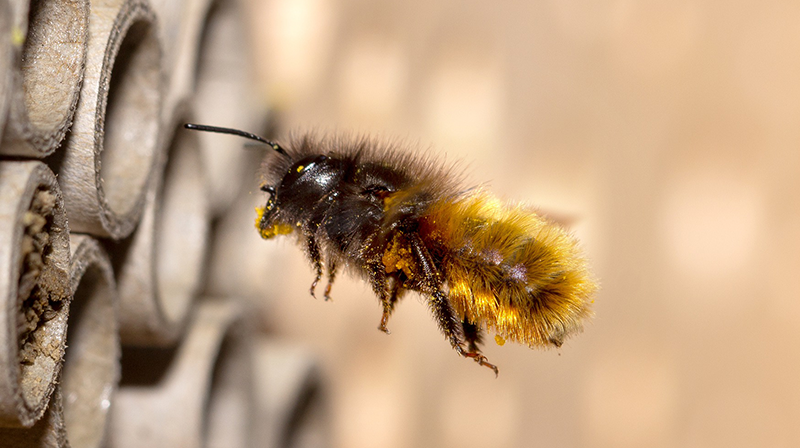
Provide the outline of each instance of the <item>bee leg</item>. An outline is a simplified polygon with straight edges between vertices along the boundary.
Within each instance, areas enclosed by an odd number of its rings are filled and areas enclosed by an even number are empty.
[[[310,294],[316,299],[315,289],[322,276],[322,261],[319,248],[313,236],[307,236],[307,250],[315,272],[315,277],[310,288]]]
[[[495,365],[488,362],[488,358],[484,355],[478,352],[458,352],[463,356],[468,358],[472,358],[475,362],[482,366],[488,367],[494,371],[496,378],[499,374],[499,369]]]
[[[383,311],[380,323],[378,329],[383,332],[387,334],[391,334],[390,330],[387,327],[388,320],[392,311],[392,307],[387,300],[383,300]]]
[[[497,376],[499,371],[493,364],[489,363],[487,358],[476,350],[472,350],[472,346],[477,343],[479,339],[467,340],[470,345],[470,351],[464,351],[462,336],[464,329],[461,320],[457,317],[447,296],[441,289],[441,274],[436,267],[433,259],[418,236],[413,237],[409,234],[409,240],[413,254],[417,260],[424,278],[422,286],[432,291],[430,295],[430,305],[436,318],[440,328],[453,347],[460,356],[474,359],[478,364],[492,369]]]
[[[400,282],[392,278],[390,295],[387,299],[385,292],[381,300],[383,307],[383,314],[378,329],[387,334],[391,334],[387,327],[388,320],[399,298],[399,295],[401,291],[400,286]]]
[[[478,345],[482,343],[482,335],[481,328],[477,325],[470,322],[466,320],[461,320],[462,328],[465,341],[467,344],[467,349],[471,352],[479,352],[479,348]]]
[[[462,337],[461,324],[454,311],[445,293],[438,289],[431,294],[429,303],[440,329],[459,355],[466,357],[468,352],[464,351]]]
[[[469,345],[469,351],[464,350],[458,329],[459,322],[450,304],[445,295],[441,291],[437,291],[433,296],[432,307],[439,323],[440,327],[450,341],[452,346],[460,356],[467,358],[471,358],[480,365],[492,369],[497,377],[499,373],[498,367],[488,362],[488,359],[477,350],[477,339],[465,339]],[[462,331],[464,330],[462,324]]]
[[[417,234],[408,234],[408,242],[412,253],[422,277],[419,281],[420,291],[430,295],[429,305],[436,319],[440,329],[456,351],[463,356],[464,351],[462,345],[460,322],[456,315],[445,293],[441,290],[442,276],[436,267],[432,257]]]
[[[331,301],[330,293],[331,291],[332,285],[335,279],[337,266],[335,260],[331,259],[328,264],[328,268],[327,283],[324,294],[324,299],[327,301]]]
[[[385,269],[381,263],[372,261],[368,266],[369,279],[374,292],[383,306],[383,312],[380,324],[377,328],[387,334],[391,334],[386,327],[387,322],[393,306],[389,305],[388,288],[388,283]]]
[[[490,368],[494,371],[496,376],[498,375],[499,371],[496,366],[488,362],[488,359],[482,354],[481,354],[478,346],[482,341],[482,334],[480,326],[469,322],[466,320],[462,320],[462,328],[465,341],[467,345],[468,352],[461,355],[463,356],[471,358],[481,365]]]

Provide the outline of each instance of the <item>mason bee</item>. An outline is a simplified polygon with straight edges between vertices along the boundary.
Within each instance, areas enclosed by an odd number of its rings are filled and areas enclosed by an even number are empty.
[[[561,346],[566,337],[582,330],[583,321],[591,315],[590,306],[596,287],[576,239],[561,227],[524,206],[502,202],[481,188],[464,189],[443,165],[370,138],[317,138],[308,134],[295,139],[285,147],[250,133],[233,129],[187,124],[190,129],[239,135],[265,143],[273,149],[265,164],[265,180],[260,189],[269,196],[264,206],[257,209],[256,227],[263,239],[293,233],[304,248],[316,274],[309,290],[313,296],[326,266],[327,282],[323,297],[329,300],[331,286],[340,267],[348,267],[369,282],[383,307],[378,329],[389,334],[387,323],[398,301],[410,290],[424,295],[442,333],[459,355],[499,372],[480,351],[484,328],[496,334],[498,345],[509,339],[532,347]]]

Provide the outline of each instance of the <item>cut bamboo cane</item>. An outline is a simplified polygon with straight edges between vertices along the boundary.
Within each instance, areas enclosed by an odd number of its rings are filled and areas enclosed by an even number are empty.
[[[251,440],[256,423],[253,417],[255,405],[253,395],[252,336],[249,330],[248,322],[240,321],[231,326],[224,338],[213,367],[211,381],[206,402],[204,420],[202,426],[205,434],[204,447],[211,448],[246,448],[258,445]]]
[[[87,60],[83,86],[72,129],[67,139],[58,171],[72,230],[118,239],[130,234],[138,220],[144,203],[144,195],[157,158],[161,96],[161,45],[157,37],[154,13],[144,0],[98,0],[91,3]]]
[[[153,0],[152,5],[162,25],[159,29],[161,33],[161,40],[164,44],[164,59],[165,83],[164,104],[162,116],[167,120],[175,116],[176,108],[187,100],[194,91],[195,76],[198,53],[198,47],[201,40],[200,34],[209,6],[210,0]]]
[[[41,0],[29,3],[21,1],[18,9],[24,9],[27,35],[21,34],[22,26],[18,23],[12,32],[12,39],[24,39],[24,44],[14,48],[10,77],[10,98],[7,121],[0,150],[0,154],[42,158],[52,153],[62,141],[71,123],[78,99],[85,67],[88,35],[89,0]]]
[[[49,407],[42,418],[30,428],[0,428],[0,447],[31,448],[57,447],[94,448],[102,446],[105,438],[111,396],[116,387],[119,376],[119,349],[115,308],[116,294],[112,269],[108,257],[96,240],[84,235],[70,235],[72,257],[70,265],[70,287],[72,299],[69,306],[67,349],[59,383],[52,396]]]
[[[67,438],[72,448],[94,448],[103,446],[106,434],[109,409],[113,393],[116,389],[119,377],[119,361],[120,349],[117,328],[116,304],[117,298],[112,268],[108,257],[97,241],[87,235],[72,235],[70,239],[72,248],[71,281],[73,296],[70,306],[68,323],[67,346],[60,385],[64,399],[63,408]]]
[[[122,343],[136,345],[166,345],[174,342],[182,331],[194,297],[200,284],[209,228],[207,189],[199,150],[198,135],[173,125],[176,130],[168,151],[168,158],[163,177],[153,184],[147,195],[145,211],[138,228],[124,245],[128,247],[115,253],[120,263],[118,271],[120,298]]]
[[[13,50],[12,37],[12,33],[11,8],[7,0],[0,0],[0,143],[2,140],[6,120],[8,105],[8,98],[10,94],[10,89],[12,70],[11,71]]]
[[[259,441],[259,446],[274,448],[290,446],[305,447],[327,446],[326,442],[329,438],[326,415],[326,405],[318,367],[314,357],[308,350],[297,346],[260,337],[254,345],[254,376],[259,380],[255,383],[256,407],[256,418],[259,423],[254,434],[254,439]]]
[[[37,161],[0,163],[0,274],[0,367],[0,427],[30,426],[42,415],[54,387],[63,357],[69,296],[69,233],[62,198],[54,174],[42,163]]]
[[[42,418],[37,421],[31,428],[0,428],[0,448],[69,448],[64,421],[63,399],[60,387],[56,387],[51,397],[49,405]]]
[[[219,301],[206,299],[201,301],[185,336],[176,349],[125,348],[122,359],[123,369],[122,380],[112,413],[111,446],[116,448],[133,447],[201,447],[208,440],[221,440],[214,432],[220,427],[219,415],[235,407],[233,431],[238,433],[236,438],[227,441],[226,446],[248,446],[251,411],[249,403],[251,392],[248,340],[241,310],[232,300]],[[222,406],[222,409],[209,409],[209,406]],[[220,387],[233,390],[217,391]]]

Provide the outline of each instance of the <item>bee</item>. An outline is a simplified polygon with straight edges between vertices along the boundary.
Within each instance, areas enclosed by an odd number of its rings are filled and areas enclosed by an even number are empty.
[[[323,294],[327,301],[338,270],[345,266],[364,278],[371,286],[383,309],[378,329],[388,334],[388,321],[397,304],[409,290],[424,296],[441,332],[457,353],[499,373],[480,351],[484,329],[494,333],[498,345],[509,340],[535,347],[561,346],[566,337],[582,331],[584,321],[591,315],[592,296],[597,287],[576,239],[563,228],[522,205],[504,203],[482,188],[465,189],[446,166],[371,138],[320,138],[305,134],[283,146],[253,134],[229,128],[187,124],[185,128],[238,135],[265,143],[273,150],[265,162],[265,180],[260,189],[268,195],[265,205],[257,209],[256,228],[264,240],[292,233],[304,248],[315,274],[309,291],[313,295],[326,267],[327,285]]]

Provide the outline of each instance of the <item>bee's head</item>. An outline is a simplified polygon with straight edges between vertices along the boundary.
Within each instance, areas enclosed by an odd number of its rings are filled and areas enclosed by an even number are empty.
[[[325,185],[329,170],[321,169],[321,165],[328,159],[324,155],[305,158],[291,165],[278,186],[262,185],[261,190],[269,194],[269,198],[265,206],[256,209],[258,216],[256,222],[256,227],[263,239],[270,238],[276,235],[291,233],[293,226],[289,223],[306,221],[302,217],[278,212],[282,209],[291,209],[295,195],[305,199],[305,203],[300,205],[300,209],[309,202],[320,189],[325,190]],[[236,129],[188,123],[183,126],[188,129],[201,131],[236,135],[264,143],[291,163],[292,157],[278,144],[255,134]],[[284,208],[282,204],[290,204]]]
[[[338,194],[337,190],[344,175],[343,162],[339,159],[323,155],[311,155],[291,164],[281,179],[279,185],[273,186],[264,185],[260,188],[270,196],[266,204],[259,212],[257,227],[262,237],[267,238],[280,234],[290,233],[294,225],[310,222],[312,217],[320,211],[318,207],[324,207],[326,198],[333,198]]]

